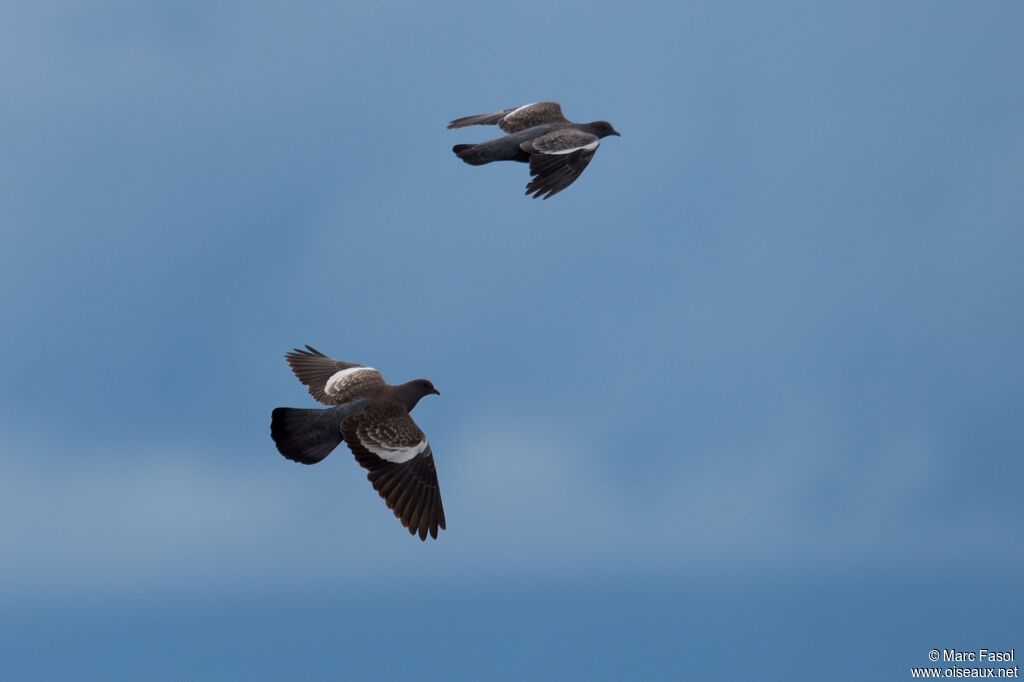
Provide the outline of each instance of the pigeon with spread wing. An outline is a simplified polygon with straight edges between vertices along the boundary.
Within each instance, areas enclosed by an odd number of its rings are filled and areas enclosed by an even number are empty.
[[[483,165],[494,161],[509,160],[529,163],[532,180],[526,185],[526,194],[546,199],[563,190],[577,179],[594,156],[602,138],[619,134],[609,122],[573,123],[565,118],[557,102],[540,102],[491,113],[465,117],[451,121],[447,128],[460,128],[472,125],[497,125],[508,134],[503,137],[475,144],[458,144],[453,147],[454,154],[470,165]]]
[[[342,442],[346,442],[360,465],[368,471],[367,478],[405,528],[425,541],[428,534],[436,540],[439,528],[445,529],[445,519],[432,452],[426,437],[409,414],[423,396],[439,393],[428,379],[418,379],[399,385],[388,385],[376,369],[358,364],[336,361],[307,345],[305,350],[295,349],[285,356],[294,373],[316,400],[331,407],[324,409],[275,408],[272,413],[271,435],[280,453],[291,460],[305,464],[314,464],[323,460]]]

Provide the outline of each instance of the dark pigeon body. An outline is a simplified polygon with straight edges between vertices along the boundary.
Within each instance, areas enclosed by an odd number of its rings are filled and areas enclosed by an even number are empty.
[[[432,453],[428,441],[409,414],[424,395],[439,394],[429,380],[419,379],[399,385],[386,384],[377,370],[357,364],[336,361],[307,346],[305,350],[296,349],[285,356],[296,375],[316,400],[331,407],[324,409],[275,408],[272,413],[271,434],[280,453],[288,459],[305,464],[315,464],[329,455],[337,445],[346,441],[359,464],[368,471],[367,478],[405,528],[425,541],[427,534],[436,539],[439,528],[444,529],[446,525]]]
[[[568,121],[562,114],[560,105],[554,102],[541,102],[496,112],[455,119],[448,125],[449,129],[477,125],[496,124],[509,135],[475,144],[460,144],[453,147],[454,154],[470,165],[481,165],[496,161],[516,161],[529,163],[533,180],[527,185],[526,194],[545,199],[559,192],[576,180],[590,162],[600,143],[600,139],[609,135],[619,135],[609,123],[602,121],[581,124]]]

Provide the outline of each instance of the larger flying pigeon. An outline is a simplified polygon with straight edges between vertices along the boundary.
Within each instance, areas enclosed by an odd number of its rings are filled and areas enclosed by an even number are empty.
[[[418,379],[399,385],[386,384],[378,370],[371,367],[333,360],[307,345],[305,350],[295,349],[285,355],[294,373],[318,402],[332,407],[321,409],[275,408],[272,413],[271,434],[280,453],[291,460],[305,464],[321,462],[342,441],[346,442],[360,465],[368,471],[367,478],[405,528],[425,541],[428,532],[436,540],[439,528],[445,529],[445,518],[431,448],[425,436],[409,414],[423,396],[439,393],[428,379]]]
[[[566,188],[578,178],[593,157],[603,137],[620,134],[608,122],[574,123],[565,118],[557,102],[540,102],[491,113],[460,118],[450,122],[448,129],[477,125],[496,124],[509,135],[477,144],[458,144],[453,147],[454,154],[470,165],[480,165],[501,160],[511,160],[529,163],[532,181],[526,185],[526,194],[546,199]]]

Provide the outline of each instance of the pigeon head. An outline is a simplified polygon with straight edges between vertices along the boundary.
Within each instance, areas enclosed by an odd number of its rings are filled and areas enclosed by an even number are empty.
[[[588,123],[589,131],[590,132],[600,138],[603,138],[610,135],[620,136],[620,134],[615,130],[611,124],[606,121],[597,121],[589,124]]]
[[[404,400],[407,410],[412,410],[422,397],[432,394],[441,395],[429,380],[423,379],[418,379],[403,384],[398,387]]]

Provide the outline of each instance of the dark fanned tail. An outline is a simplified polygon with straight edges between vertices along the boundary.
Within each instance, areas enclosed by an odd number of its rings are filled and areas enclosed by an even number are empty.
[[[495,159],[488,158],[477,149],[478,145],[472,144],[459,144],[453,146],[454,153],[462,160],[471,165],[483,165]]]
[[[271,435],[280,453],[288,459],[305,464],[314,464],[323,460],[342,442],[341,423],[344,419],[360,412],[369,404],[370,400],[365,398],[358,401],[335,407],[324,409],[304,409],[280,407],[272,410]]]

